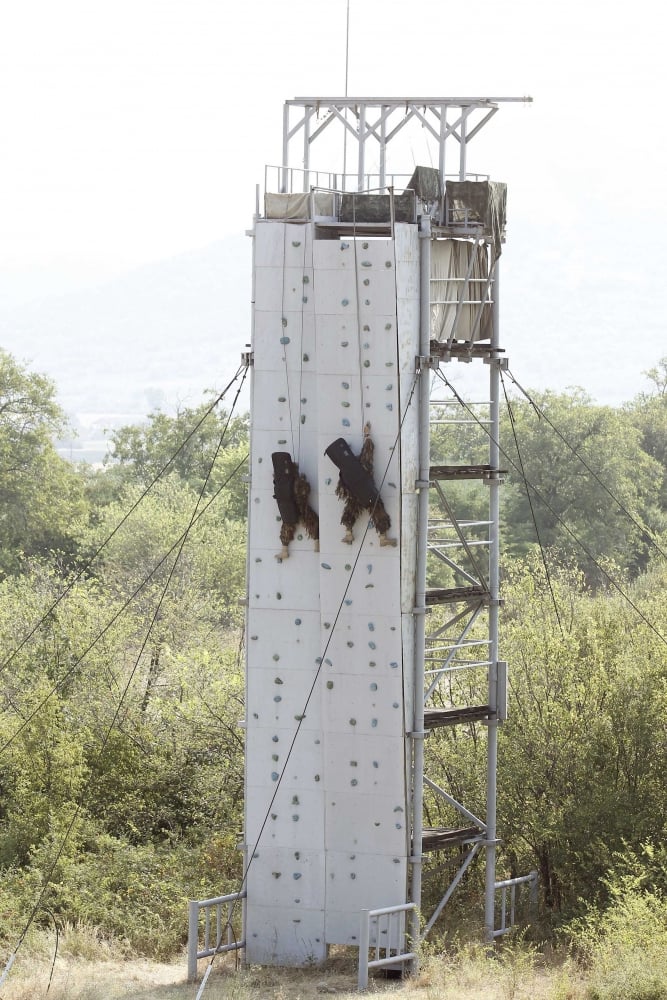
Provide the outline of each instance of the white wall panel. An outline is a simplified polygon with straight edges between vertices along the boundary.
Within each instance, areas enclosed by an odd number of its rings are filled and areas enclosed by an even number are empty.
[[[356,943],[360,909],[405,902],[409,852],[406,730],[411,726],[412,629],[417,459],[404,453],[404,440],[416,442],[416,395],[411,397],[419,339],[419,249],[415,226],[396,226],[396,239],[314,239],[314,226],[257,222],[255,237],[254,355],[248,573],[246,795],[246,843],[250,851],[263,824],[264,830],[248,875],[247,925],[248,961],[298,965],[324,957],[326,943]],[[364,511],[355,524],[351,546],[343,542],[343,501],[334,495],[340,471],[323,452],[339,436],[359,455],[367,422],[374,445],[374,479],[392,523],[389,535],[398,545],[384,547]],[[281,521],[273,494],[272,451],[288,451],[308,477],[320,530],[319,552],[300,525],[286,561],[277,561]]]

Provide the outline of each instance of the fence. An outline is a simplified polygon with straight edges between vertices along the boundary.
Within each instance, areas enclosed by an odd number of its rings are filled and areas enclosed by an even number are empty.
[[[359,990],[366,990],[368,983],[369,969],[391,966],[416,959],[416,954],[412,952],[401,952],[400,947],[405,935],[405,912],[417,910],[414,902],[388,907],[361,911],[359,954],[358,985]],[[374,936],[374,945],[371,946],[371,921],[375,921]],[[375,958],[369,962],[368,954],[370,947],[374,947]],[[380,956],[384,951],[384,957]]]
[[[537,898],[538,876],[537,871],[532,871],[528,875],[502,881],[495,883],[495,889],[501,891],[500,915],[500,927],[493,932],[494,938],[502,936],[516,925],[516,896],[517,886],[528,885],[530,890],[529,905],[530,912],[534,915],[537,911]],[[507,894],[508,888],[510,892],[509,923],[507,923]]]
[[[190,900],[188,906],[188,944],[187,948],[188,982],[194,982],[197,977],[197,964],[199,959],[244,948],[245,944],[242,934],[237,938],[233,929],[232,920],[234,907],[239,900],[246,898],[246,889],[223,896],[202,900]],[[200,916],[202,909],[205,913],[203,947],[199,948]],[[222,943],[225,930],[226,932],[226,943]],[[226,905],[226,912],[223,920],[223,909]]]

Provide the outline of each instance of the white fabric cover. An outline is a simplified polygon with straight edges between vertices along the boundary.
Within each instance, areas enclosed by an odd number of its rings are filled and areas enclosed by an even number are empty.
[[[292,220],[299,219],[306,220],[311,218],[311,197],[313,216],[323,216],[329,218],[333,216],[333,194],[325,191],[316,191],[311,193],[265,193],[265,217],[269,219]]]
[[[452,339],[456,341],[490,340],[492,333],[492,305],[487,287],[488,275],[488,251],[486,245],[464,240],[445,239],[431,241],[431,338],[440,342]]]

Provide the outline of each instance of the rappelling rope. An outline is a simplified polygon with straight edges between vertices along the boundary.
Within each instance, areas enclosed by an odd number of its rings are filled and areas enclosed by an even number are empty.
[[[373,512],[371,511],[339,605],[335,615],[323,650],[317,661],[317,668],[301,712],[281,770],[253,847],[250,851],[237,892],[241,893],[245,887],[251,866],[270,816],[272,808],[280,788],[310,703],[318,683],[328,650],[332,640],[362,553],[364,542],[372,524]],[[396,436],[390,450],[389,455],[378,490],[379,497],[401,436],[402,428],[411,406],[420,374],[415,374],[403,416]],[[200,1000],[207,980],[218,953],[211,957],[195,1000]],[[236,902],[232,903],[232,913]]]
[[[100,631],[72,665],[52,687],[32,712],[28,715],[0,748],[0,754],[7,750],[14,741],[50,699],[71,677],[76,669],[91,651],[123,614],[146,585],[183,541],[187,533],[182,533],[169,550],[147,575],[120,608]],[[199,520],[229,484],[247,461],[249,455],[246,454],[226,479],[201,509],[196,512],[195,523]],[[243,379],[238,390],[227,421],[222,433],[221,441],[223,440],[230,423],[243,383]]]
[[[540,419],[544,420],[557,436],[580,462],[588,472],[605,491],[618,507],[641,532],[643,537],[658,551],[663,558],[667,558],[667,553],[663,550],[655,539],[653,531],[649,535],[649,530],[645,525],[641,524],[610,489],[602,479],[588,463],[578,450],[570,443],[552,422],[543,408],[536,403],[516,379],[509,369],[507,373],[513,383],[526,399]]]
[[[172,579],[189,534],[198,519],[200,506],[224,439],[229,420],[221,435],[200,491],[188,525],[176,546],[177,551],[144,638],[111,720],[102,739],[97,756],[98,761],[102,758],[134,678],[171,584]],[[44,878],[42,887],[0,979],[2,985],[31,926],[42,905],[52,877],[82,809],[88,792],[93,781],[94,769],[91,767],[89,777],[79,795],[74,812],[66,828],[54,858]]]
[[[605,578],[630,606],[649,629],[667,646],[667,639],[649,619],[642,612],[618,583],[611,575],[595,558],[592,553],[558,513],[553,509],[539,489],[527,480],[526,481],[537,497],[557,520]],[[499,451],[512,467],[521,475],[521,471],[519,467],[493,437],[491,433],[463,400],[448,380],[438,371],[437,375],[450,390],[459,402],[480,426],[494,444],[498,447]]]
[[[89,570],[95,560],[141,503],[156,484],[172,465],[176,458],[192,438],[215,408],[224,398],[226,394],[244,370],[242,385],[247,372],[242,364],[232,379],[225,388],[210,405],[206,412],[185,437],[179,446],[169,459],[156,474],[142,493],[95,551],[37,622],[4,660],[0,666],[0,673],[7,667],[26,644],[49,618],[61,602],[72,590],[75,585]]]

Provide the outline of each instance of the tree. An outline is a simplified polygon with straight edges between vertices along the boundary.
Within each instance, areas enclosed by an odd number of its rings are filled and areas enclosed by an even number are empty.
[[[0,349],[0,574],[18,572],[24,557],[58,552],[68,559],[74,554],[77,529],[86,515],[82,480],[70,464],[58,456],[53,443],[54,436],[61,434],[66,424],[65,415],[56,402],[54,384],[45,376],[29,372],[6,352]]]
[[[547,391],[533,396],[546,418],[542,420],[527,401],[512,402],[513,428],[506,419],[503,429],[503,446],[509,465],[508,480],[502,495],[506,551],[524,556],[537,540],[529,500],[530,496],[542,546],[559,551],[563,557],[574,557],[592,581],[601,579],[592,561],[611,559],[635,574],[647,564],[651,535],[664,529],[665,521],[660,506],[660,484],[663,471],[657,459],[644,450],[640,431],[623,411],[594,404],[581,389],[563,395]],[[529,485],[522,481],[522,468]]]
[[[667,513],[667,355],[656,366],[645,373],[653,384],[655,391],[648,393],[640,393],[627,408],[630,420],[639,433],[642,449],[661,465],[659,502],[662,513]]]
[[[145,424],[126,426],[114,431],[111,438],[113,453],[106,461],[108,476],[114,477],[121,488],[123,483],[134,482],[147,486],[170,462],[167,472],[176,474],[194,490],[201,491],[205,483],[207,496],[212,494],[233,476],[225,494],[228,517],[245,519],[247,515],[247,489],[240,475],[232,475],[248,451],[248,415],[230,418],[224,409],[211,409],[211,403],[203,403],[200,407],[183,409],[173,417],[161,412],[152,412]]]

